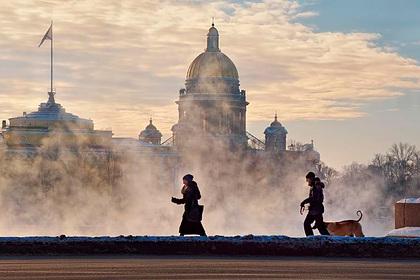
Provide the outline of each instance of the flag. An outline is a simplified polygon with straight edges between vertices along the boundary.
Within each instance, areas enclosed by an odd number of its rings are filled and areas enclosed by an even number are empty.
[[[38,47],[40,47],[46,39],[47,40],[52,40],[52,23],[49,28],[43,37]]]

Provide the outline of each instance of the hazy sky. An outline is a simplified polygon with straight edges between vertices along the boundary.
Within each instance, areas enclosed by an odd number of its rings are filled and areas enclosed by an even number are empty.
[[[54,19],[56,100],[70,112],[85,118],[93,118],[97,129],[112,129],[115,135],[135,137],[147,125],[150,115],[165,137],[170,137],[170,128],[177,120],[177,108],[174,102],[178,96],[178,90],[184,86],[185,76],[189,63],[205,49],[205,36],[214,15],[221,38],[221,50],[233,60],[239,71],[241,88],[246,89],[249,104],[247,114],[249,131],[262,138],[264,129],[272,120],[275,110],[289,132],[289,138],[304,142],[314,140],[323,160],[332,166],[339,167],[352,161],[367,162],[375,153],[385,151],[392,143],[402,141],[420,146],[420,40],[420,1],[369,0],[335,1],[140,1],[133,0],[107,1],[10,1],[0,0],[0,119],[6,119],[35,110],[40,102],[46,101],[49,82],[49,44],[37,48],[38,43],[49,26],[50,19]]]

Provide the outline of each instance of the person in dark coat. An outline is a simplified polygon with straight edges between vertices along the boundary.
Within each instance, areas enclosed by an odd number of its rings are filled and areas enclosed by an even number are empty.
[[[309,204],[309,211],[305,219],[304,224],[304,228],[306,236],[314,235],[311,225],[315,220],[315,227],[319,229],[320,234],[325,235],[330,235],[324,223],[323,218],[324,209],[323,202],[324,198],[323,193],[323,189],[325,186],[318,177],[317,178],[313,172],[309,172],[306,176],[306,180],[310,188],[309,197],[302,201],[300,205],[301,207],[301,212],[302,216],[305,204]]]
[[[188,174],[183,177],[183,186],[181,192],[184,197],[180,199],[172,197],[171,202],[178,204],[184,204],[184,208],[185,210],[183,215],[181,224],[179,230],[180,235],[183,236],[189,234],[196,234],[202,236],[206,236],[206,233],[202,225],[201,220],[201,213],[197,215],[198,200],[202,197],[201,196],[197,183],[193,179],[193,175]]]

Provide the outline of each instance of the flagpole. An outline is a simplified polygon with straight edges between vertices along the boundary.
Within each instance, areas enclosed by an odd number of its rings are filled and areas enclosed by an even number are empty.
[[[51,93],[53,93],[53,21],[51,21],[51,60],[50,58],[51,62],[51,74],[50,81]]]

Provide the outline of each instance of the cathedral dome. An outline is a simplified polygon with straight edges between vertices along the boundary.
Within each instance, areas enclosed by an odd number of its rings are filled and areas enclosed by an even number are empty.
[[[186,93],[198,93],[207,94],[211,93],[224,94],[239,94],[239,75],[236,67],[230,58],[219,50],[219,34],[213,23],[207,34],[207,47],[204,52],[197,56],[189,66],[186,77]]]
[[[221,52],[204,52],[197,57],[191,64],[188,69],[186,79],[205,78],[211,77],[226,78],[238,79],[238,72],[234,64],[230,58]]]

